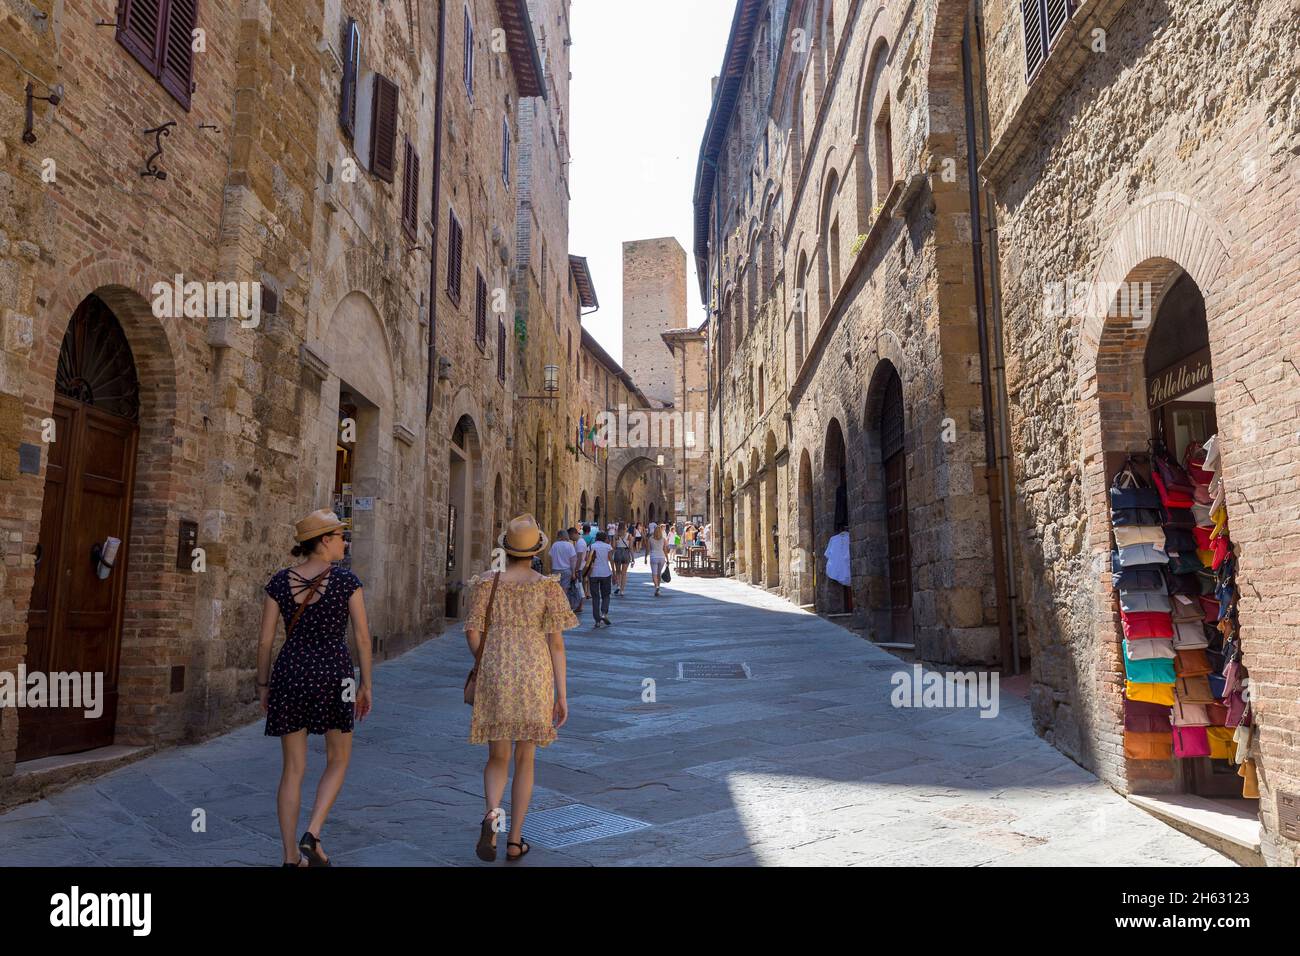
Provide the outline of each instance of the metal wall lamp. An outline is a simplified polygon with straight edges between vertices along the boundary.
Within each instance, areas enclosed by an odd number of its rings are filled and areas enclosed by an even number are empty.
[[[57,88],[52,90],[48,96],[35,96],[33,83],[29,80],[25,88],[26,99],[25,110],[25,125],[22,137],[23,142],[27,144],[34,144],[37,140],[34,130],[34,115],[33,104],[35,100],[47,101],[52,106],[58,106],[61,101],[61,95]]]
[[[544,370],[544,391],[548,394],[533,396],[516,396],[517,401],[539,400],[544,401],[557,401],[556,394],[559,390],[558,375],[558,365],[545,365]]]

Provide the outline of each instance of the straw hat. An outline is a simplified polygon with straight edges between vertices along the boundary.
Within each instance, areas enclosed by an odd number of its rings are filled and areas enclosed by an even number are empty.
[[[299,543],[313,539],[335,530],[347,527],[332,510],[322,509],[313,512],[296,523],[295,530],[295,540]]]
[[[500,537],[498,542],[508,555],[521,558],[534,556],[540,554],[546,549],[549,539],[542,531],[531,514],[524,514],[511,520]]]

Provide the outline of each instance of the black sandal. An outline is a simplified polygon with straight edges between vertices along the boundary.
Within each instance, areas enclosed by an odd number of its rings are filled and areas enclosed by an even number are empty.
[[[516,862],[528,853],[531,848],[527,841],[522,841],[519,843],[507,842],[507,853],[506,858],[507,862]],[[520,851],[517,855],[511,856],[508,852],[509,847],[519,847]]]
[[[493,810],[482,821],[479,838],[475,851],[478,858],[485,862],[492,862],[496,861],[497,847],[491,842],[495,833],[493,825],[496,819],[496,814]]]
[[[309,867],[328,867],[332,865],[330,861],[321,854],[319,848],[319,839],[308,831],[302,835],[299,844],[299,848],[303,855],[307,858]]]

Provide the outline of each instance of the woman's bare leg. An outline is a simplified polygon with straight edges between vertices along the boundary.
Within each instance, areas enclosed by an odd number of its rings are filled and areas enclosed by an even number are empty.
[[[511,742],[507,740],[489,741],[489,755],[484,771],[484,788],[486,807],[485,818],[501,806],[507,781],[511,748]],[[495,832],[492,845],[497,846]]]
[[[507,842],[520,843],[524,821],[532,793],[534,778],[535,743],[527,741],[515,741],[514,746],[514,776],[511,795],[510,831]],[[516,847],[514,854],[508,847],[507,856],[517,856],[519,851]]]
[[[300,809],[302,781],[305,775],[307,752],[307,734],[305,730],[281,736],[283,764],[282,774],[277,793],[277,810],[284,851],[284,862],[298,864],[301,858],[297,843],[297,827]]]
[[[318,784],[315,802],[307,830],[319,839],[326,819],[342,787],[350,759],[352,740],[352,733],[335,730],[331,730],[326,733],[326,768]],[[322,846],[320,854],[327,859]]]

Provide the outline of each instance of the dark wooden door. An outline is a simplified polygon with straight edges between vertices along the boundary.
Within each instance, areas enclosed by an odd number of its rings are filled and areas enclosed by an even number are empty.
[[[895,373],[887,384],[881,415],[881,444],[885,485],[887,556],[889,575],[889,599],[893,640],[909,644],[912,639],[910,544],[906,482],[905,424],[901,381]]]
[[[138,428],[134,422],[57,395],[53,415],[57,439],[50,445],[35,582],[29,614],[27,672],[102,674],[104,695],[100,717],[87,719],[82,708],[25,708],[21,716],[17,760],[77,752],[112,744],[117,710],[121,625],[127,565],[130,518]],[[111,536],[121,541],[109,578],[99,579],[91,549]]]
[[[24,663],[29,674],[79,673],[84,678],[102,674],[102,710],[98,717],[86,718],[86,707],[24,708],[19,717],[17,760],[90,750],[113,743],[118,694],[118,674],[138,431],[139,391],[132,351],[112,310],[94,294],[81,303],[69,323],[59,355],[53,412],[54,436],[48,446],[47,471]],[[91,549],[112,536],[121,542],[108,578],[100,579]]]

